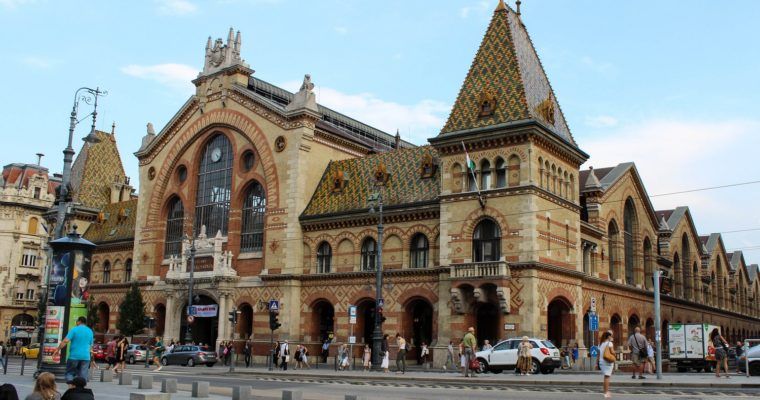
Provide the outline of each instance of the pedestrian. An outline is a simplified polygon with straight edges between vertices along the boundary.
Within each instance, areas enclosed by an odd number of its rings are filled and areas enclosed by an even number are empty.
[[[736,370],[737,374],[741,374],[740,368],[742,357],[744,353],[744,349],[742,341],[737,341],[735,349]]]
[[[117,373],[122,372],[126,369],[126,362],[129,345],[129,342],[125,335],[120,335],[119,339],[117,342],[116,356],[117,358],[117,367],[113,370]]]
[[[225,351],[225,365],[229,366],[234,362],[232,359],[234,342],[232,341],[227,341]]]
[[[289,345],[288,340],[285,340],[282,344],[280,349],[281,365],[283,371],[287,371],[288,364],[290,360]]]
[[[153,350],[154,354],[153,359],[153,364],[158,367],[153,371],[158,373],[162,368],[161,359],[165,350],[164,344],[160,336],[156,336],[154,345],[153,346]]]
[[[42,372],[37,378],[32,393],[26,396],[25,400],[60,400],[61,394],[57,391],[57,387],[54,374],[47,372]]]
[[[713,344],[715,350],[716,366],[716,377],[720,377],[720,371],[722,366],[725,373],[725,378],[730,378],[728,370],[727,360],[728,358],[728,343],[723,337],[720,333],[718,328],[714,328],[710,335],[710,339]]]
[[[466,365],[466,358],[464,348],[464,338],[461,338],[458,347],[459,360],[460,368],[460,372],[464,372]]]
[[[72,382],[69,389],[65,392],[61,398],[61,400],[95,400],[94,395],[91,389],[86,388],[87,381],[81,377],[75,377]]]
[[[454,351],[453,340],[450,340],[448,345],[447,348],[447,357],[445,362],[442,369],[446,370],[448,365],[449,366],[454,367]]]
[[[174,349],[175,345],[176,345],[174,341],[172,340],[169,345],[169,346],[166,347],[166,349],[165,353],[171,353]]]
[[[561,362],[561,369],[569,369],[570,367],[570,358],[569,351],[567,347],[563,347],[565,348],[561,348],[560,352]]]
[[[4,346],[4,342],[2,341],[0,341],[0,366],[4,366],[5,364],[6,350],[6,346]]]
[[[490,341],[486,339],[485,341],[484,339],[484,343],[481,349],[483,351],[489,350],[492,349],[493,346],[491,345]]]
[[[280,354],[281,345],[280,341],[276,341],[274,345],[273,350],[272,356],[273,360],[272,361],[275,368],[279,368]]]
[[[251,363],[252,349],[252,342],[249,338],[246,342],[243,349],[244,355],[244,359],[246,367],[250,367]]]
[[[82,377],[86,382],[89,376],[89,369],[91,357],[91,353],[94,337],[93,332],[86,324],[86,317],[80,316],[76,322],[76,326],[69,331],[66,337],[54,351],[53,356],[57,356],[64,347],[69,343],[68,357],[66,364],[66,368],[65,377],[67,382],[72,382],[75,377]]]
[[[655,361],[654,346],[652,340],[647,340],[646,351],[647,349],[647,358],[644,364],[644,372],[650,374],[655,374]]]
[[[643,375],[644,363],[648,356],[646,347],[647,341],[646,337],[640,333],[641,329],[638,326],[634,328],[634,333],[629,337],[628,344],[630,351],[631,359],[634,365],[632,379],[636,379],[636,374],[638,371],[638,379],[646,379]]]
[[[605,331],[602,335],[600,339],[601,344],[599,349],[600,349],[599,367],[604,376],[603,384],[604,398],[611,398],[610,387],[610,380],[616,359],[613,343],[613,335],[612,331]]]
[[[363,367],[365,372],[369,371],[371,366],[371,351],[372,351],[368,343],[364,345],[362,360],[363,362]]]
[[[429,349],[427,344],[426,342],[422,342],[420,352],[420,359],[422,366],[427,365],[427,361],[429,353]]]
[[[297,370],[302,367],[302,347],[299,343],[296,348],[296,350],[294,354],[294,358],[296,362],[296,366],[293,368]]]
[[[322,350],[321,354],[323,363],[327,363],[327,361],[329,354],[330,339],[325,339],[321,349]]]
[[[116,350],[117,345],[116,341],[116,337],[112,337],[106,344],[106,356],[107,364],[106,370],[111,370],[109,369],[115,368],[117,359],[116,356]]]
[[[15,387],[11,384],[4,384],[0,385],[0,400],[19,400],[18,393]]]
[[[381,363],[381,367],[385,373],[389,373],[389,351],[388,334],[384,334],[381,344],[381,351],[383,355],[383,358]]]
[[[396,363],[397,369],[396,374],[405,374],[406,366],[407,343],[405,339],[398,332],[396,335],[396,340],[398,348]]]
[[[21,355],[21,350],[23,346],[23,342],[21,339],[17,339],[15,343],[15,354],[17,355]]]
[[[303,346],[302,347],[302,367],[305,367],[306,369],[310,369],[310,365],[308,361],[308,357],[309,353],[308,349],[305,345]]]
[[[519,370],[520,375],[531,375],[533,371],[532,358],[531,352],[533,347],[529,340],[528,336],[523,336],[521,341],[518,347],[518,362],[517,366],[516,371]]]
[[[579,346],[577,342],[576,342],[573,347],[571,353],[571,359],[573,366],[576,363],[579,357]]]
[[[465,377],[474,377],[474,370],[471,374],[470,369],[471,365],[470,364],[474,358],[477,348],[477,339],[475,336],[475,331],[474,327],[469,327],[468,330],[463,339],[464,353],[465,357],[464,374]]]
[[[350,364],[349,361],[349,353],[348,348],[346,344],[342,344],[339,349],[338,357],[339,359],[339,365],[338,370],[342,371],[344,370],[348,370]]]

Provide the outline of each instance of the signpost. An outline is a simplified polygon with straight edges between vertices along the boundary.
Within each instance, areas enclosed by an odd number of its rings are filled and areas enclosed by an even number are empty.
[[[351,304],[348,309],[349,313],[350,334],[349,339],[349,349],[352,359],[353,357],[353,344],[355,344],[356,340],[355,336],[353,334],[353,328],[357,321],[357,306]],[[353,369],[353,362],[352,367]]]
[[[597,332],[599,327],[599,320],[598,315],[594,314],[590,314],[589,317],[589,330],[593,332]]]
[[[591,301],[590,310],[591,313],[596,313],[597,309],[596,308],[596,299],[595,297],[591,297]]]

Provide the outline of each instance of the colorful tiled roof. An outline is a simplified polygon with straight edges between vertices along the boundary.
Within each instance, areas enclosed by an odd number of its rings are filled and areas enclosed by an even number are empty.
[[[518,121],[531,120],[539,121],[568,143],[575,145],[574,141],[545,72],[527,31],[519,15],[500,1],[460,91],[451,113],[441,133],[442,134]],[[491,99],[492,113],[482,113],[481,105],[484,99]]]
[[[376,190],[373,185],[375,169],[383,163],[390,177],[383,190],[383,198],[384,208],[437,200],[440,191],[439,182],[439,172],[436,167],[432,176],[423,178],[421,169],[424,160],[436,160],[437,152],[429,145],[415,148],[404,148],[364,157],[330,162],[308,205],[302,214],[302,218],[336,214],[368,209],[368,197]],[[342,175],[344,185],[341,190],[334,190],[334,180]]]
[[[135,234],[135,226],[137,207],[137,199],[108,204],[103,207],[97,221],[91,224],[85,233],[84,238],[96,244],[121,241],[133,241]]]
[[[95,144],[85,143],[78,155],[72,167],[71,184],[74,193],[73,198],[75,202],[81,203],[86,206],[99,209],[110,203],[111,184],[117,181],[124,182],[126,177],[116,143],[115,135],[100,131],[96,131],[97,136],[101,141]]]

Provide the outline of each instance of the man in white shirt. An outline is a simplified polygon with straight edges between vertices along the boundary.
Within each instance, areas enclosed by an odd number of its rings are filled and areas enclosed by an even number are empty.
[[[286,371],[290,356],[289,355],[289,347],[288,342],[286,339],[281,345],[280,347],[281,365],[282,370]]]

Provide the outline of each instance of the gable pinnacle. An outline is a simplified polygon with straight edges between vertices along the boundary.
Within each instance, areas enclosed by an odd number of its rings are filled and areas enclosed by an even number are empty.
[[[584,190],[597,190],[602,189],[600,182],[596,176],[593,170],[593,166],[589,166],[589,174],[587,178],[584,186]]]
[[[506,11],[507,9],[507,7],[503,0],[499,0],[499,2],[497,6],[494,11],[495,12],[502,11]]]
[[[516,0],[516,13],[519,17],[521,14],[520,8],[521,4],[521,0]]]

